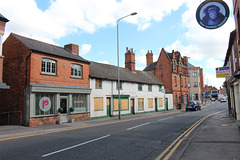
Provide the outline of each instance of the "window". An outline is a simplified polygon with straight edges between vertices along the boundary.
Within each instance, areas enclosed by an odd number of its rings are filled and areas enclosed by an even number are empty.
[[[82,78],[82,66],[77,64],[71,64],[71,76],[76,77]]]
[[[186,77],[184,80],[185,84],[185,88],[187,88],[187,84]]]
[[[77,113],[82,112],[86,112],[88,111],[87,100],[87,94],[72,94],[72,106],[75,107],[75,111],[73,112],[79,112]]]
[[[144,99],[142,98],[138,98],[138,110],[144,110]]]
[[[103,109],[103,98],[101,97],[94,97],[94,111],[102,111]]]
[[[54,60],[43,58],[42,59],[42,63],[41,72],[45,74],[51,74],[56,75],[56,61]]]
[[[163,106],[163,100],[164,99],[160,98],[158,100],[158,106],[161,107]]]
[[[162,85],[159,85],[159,92],[162,92]]]
[[[120,80],[120,90],[122,90],[122,82]],[[116,89],[118,89],[118,80],[116,83]]]
[[[121,105],[120,103],[121,107],[121,110],[129,110],[129,99],[125,97],[121,97],[120,101]],[[119,99],[118,98],[114,98],[114,111],[118,111],[119,109]]]
[[[138,91],[142,91],[142,84],[138,84]]]
[[[182,76],[180,80],[181,82],[181,87],[183,87],[183,80]]]
[[[152,92],[152,85],[148,85],[148,91],[151,92]]]
[[[174,76],[175,83],[175,87],[177,87],[177,78],[178,77]]]
[[[193,77],[197,77],[197,72],[193,72],[192,75]]]
[[[191,88],[191,83],[189,81],[188,87]]]
[[[193,94],[194,100],[200,100],[198,98],[198,94]]]
[[[95,88],[98,89],[102,89],[102,80],[100,79],[96,79],[96,81]]]
[[[153,108],[153,98],[148,98],[148,108]]]
[[[51,115],[56,114],[56,110],[55,105],[56,107],[55,100],[55,94],[49,94],[41,93],[37,93],[36,96],[36,101],[35,105],[36,103],[35,110],[35,115]],[[50,109],[46,111],[42,111],[40,108],[40,104],[42,104],[41,101],[42,103],[42,98],[43,98],[47,99],[44,97],[47,97],[50,101],[47,103],[50,105]]]
[[[198,82],[193,82],[193,87],[196,87],[194,88],[198,87]]]

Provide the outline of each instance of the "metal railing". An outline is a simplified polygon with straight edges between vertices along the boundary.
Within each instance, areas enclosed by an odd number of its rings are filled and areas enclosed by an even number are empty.
[[[11,111],[9,112],[4,112],[0,113],[0,125],[8,125],[12,124],[21,125],[22,123],[22,111]]]

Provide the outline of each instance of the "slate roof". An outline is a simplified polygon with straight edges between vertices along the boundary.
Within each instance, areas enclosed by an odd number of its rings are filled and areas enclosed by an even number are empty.
[[[39,52],[44,54],[48,54],[54,56],[60,57],[77,61],[88,63],[90,63],[90,62],[82,58],[81,56],[74,54],[70,51],[62,47],[53,45],[36,40],[29,38],[25,37],[12,33],[10,34],[20,41],[27,47],[31,50],[34,51]]]
[[[6,18],[0,13],[0,20],[6,22],[10,21]]]
[[[196,67],[190,63],[188,63],[188,67]]]
[[[158,80],[151,72],[141,71],[136,70],[136,72],[133,72],[128,69],[120,67],[120,81],[128,82],[132,82],[146,84],[150,84],[163,85],[163,83]],[[105,79],[115,81],[119,80],[118,79],[118,67],[116,66],[105,64],[95,62],[91,62],[90,65],[90,78],[94,78]]]

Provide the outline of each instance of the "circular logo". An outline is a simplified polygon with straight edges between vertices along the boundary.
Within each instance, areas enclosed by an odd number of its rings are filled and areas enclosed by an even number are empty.
[[[203,2],[202,2],[198,8],[196,12],[196,18],[198,23],[203,27],[209,29],[215,29],[221,27],[227,20],[229,16],[229,8],[227,4],[224,1],[220,0],[207,0]]]
[[[40,109],[45,112],[46,111],[48,111],[51,107],[51,101],[48,97],[44,97],[40,99],[39,104]]]

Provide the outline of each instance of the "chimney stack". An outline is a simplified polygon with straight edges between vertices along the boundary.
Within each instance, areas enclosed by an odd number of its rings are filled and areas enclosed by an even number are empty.
[[[133,53],[133,49],[132,48],[129,50],[128,51],[128,47],[126,47],[125,60],[125,68],[129,69],[130,71],[135,72],[135,53]]]
[[[150,53],[148,49],[148,53],[146,55],[146,62],[147,66],[151,64],[152,62],[153,64],[153,54],[151,49],[151,51]]]
[[[75,44],[68,44],[64,46],[64,48],[70,51],[74,54],[79,55],[79,46]]]
[[[188,67],[188,57],[186,56],[183,57],[183,62],[186,67]]]

